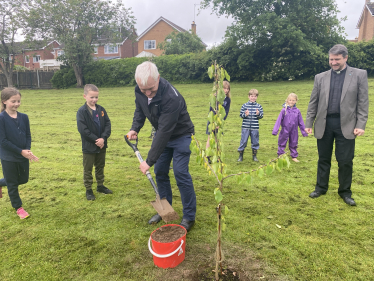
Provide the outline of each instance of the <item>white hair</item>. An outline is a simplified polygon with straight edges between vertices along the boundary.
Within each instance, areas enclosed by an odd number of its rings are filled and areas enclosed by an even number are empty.
[[[159,73],[156,65],[153,63],[149,61],[146,61],[141,64],[137,66],[135,74],[135,79],[137,83],[140,82],[141,86],[146,86],[148,81],[148,78],[151,77],[156,81],[158,79],[159,75]]]

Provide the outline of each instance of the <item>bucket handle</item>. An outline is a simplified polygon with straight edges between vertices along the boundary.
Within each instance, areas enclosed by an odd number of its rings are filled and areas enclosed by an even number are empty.
[[[176,250],[169,254],[162,255],[155,253],[152,249],[150,244],[151,238],[150,236],[148,243],[148,247],[150,252],[155,256],[159,258],[166,258],[171,256],[178,252],[181,248],[184,242],[182,238],[181,243],[181,244]]]

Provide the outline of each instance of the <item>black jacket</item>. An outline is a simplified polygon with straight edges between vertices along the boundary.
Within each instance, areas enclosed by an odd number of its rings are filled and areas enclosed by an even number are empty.
[[[21,155],[22,150],[30,150],[31,146],[31,136],[30,129],[29,120],[27,115],[19,112],[17,112],[17,122],[4,111],[0,115],[0,158],[5,161],[18,162],[28,161],[29,160]]]
[[[138,132],[143,127],[146,117],[150,122],[157,132],[154,139],[146,161],[149,166],[154,165],[166,146],[168,141],[176,139],[185,135],[190,135],[194,133],[194,126],[187,111],[187,106],[183,97],[167,80],[160,78],[158,90],[156,94],[148,106],[148,97],[141,92],[138,86],[135,87],[135,101],[136,107],[131,130]]]
[[[88,107],[86,103],[80,107],[77,113],[77,122],[78,130],[81,135],[82,143],[82,149],[83,153],[100,153],[100,148],[94,143],[97,139],[102,138],[105,140],[103,148],[107,148],[107,140],[111,133],[111,123],[109,118],[104,108],[96,103],[96,110],[99,114],[101,134],[100,136],[91,114],[89,111]]]

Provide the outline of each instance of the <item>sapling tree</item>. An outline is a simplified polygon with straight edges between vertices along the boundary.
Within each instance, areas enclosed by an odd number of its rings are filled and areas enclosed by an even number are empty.
[[[223,136],[225,120],[223,119],[226,113],[222,105],[225,98],[225,94],[223,88],[223,82],[225,79],[230,81],[230,77],[225,69],[219,65],[215,61],[208,70],[208,74],[211,79],[214,78],[212,93],[210,95],[210,104],[214,111],[209,111],[208,119],[209,123],[210,135],[209,147],[205,148],[194,135],[191,144],[191,151],[195,151],[197,155],[196,161],[206,169],[211,176],[213,174],[219,186],[214,189],[214,196],[217,203],[216,212],[217,210],[217,237],[216,260],[215,279],[219,281],[219,272],[222,277],[223,268],[222,266],[223,256],[221,239],[222,233],[226,228],[225,217],[229,210],[224,201],[223,188],[223,181],[231,177],[236,177],[238,183],[244,182],[251,183],[254,177],[262,178],[266,175],[270,175],[276,170],[280,171],[283,168],[290,166],[290,161],[286,154],[282,155],[255,169],[249,171],[236,173],[228,175],[226,173],[227,167],[224,162],[225,158]]]

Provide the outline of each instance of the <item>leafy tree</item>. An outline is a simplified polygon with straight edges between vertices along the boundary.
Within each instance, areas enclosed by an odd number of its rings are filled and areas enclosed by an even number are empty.
[[[23,22],[20,11],[24,9],[26,1],[12,0],[0,0],[0,42],[1,40],[0,49],[0,67],[1,71],[6,75],[8,87],[12,87],[13,85],[12,79],[13,75],[13,71],[15,63],[15,59],[16,55],[22,53],[22,47],[14,41],[18,33],[21,31]]]
[[[59,58],[72,67],[74,71],[77,81],[77,87],[83,86],[83,68],[92,61],[93,43],[97,42],[104,38],[106,39],[104,43],[110,42],[114,44],[120,42],[121,37],[127,34],[129,29],[135,22],[130,10],[125,8],[122,0],[117,0],[117,2],[101,0],[35,0],[32,4],[27,20],[28,24],[27,33],[29,40],[34,40],[38,38],[49,39],[54,39],[64,46],[64,55]]]
[[[303,77],[307,73],[320,70],[325,67],[323,63],[309,64],[310,60],[320,62],[325,60],[327,51],[335,44],[344,42],[343,29],[337,16],[338,11],[335,0],[217,0],[203,0],[203,9],[213,4],[213,10],[219,15],[226,15],[234,18],[234,23],[226,30],[226,37],[237,44],[239,48],[243,50],[243,54],[237,59],[240,69],[256,68],[260,74],[252,78],[260,80],[285,79]],[[253,75],[250,71],[247,75]],[[311,67],[317,68],[312,70]]]
[[[178,55],[188,53],[197,53],[202,51],[206,48],[200,38],[195,34],[188,32],[180,32],[174,31],[167,36],[166,35],[165,41],[158,44],[158,49],[164,50],[164,54],[167,55],[175,54]]]

